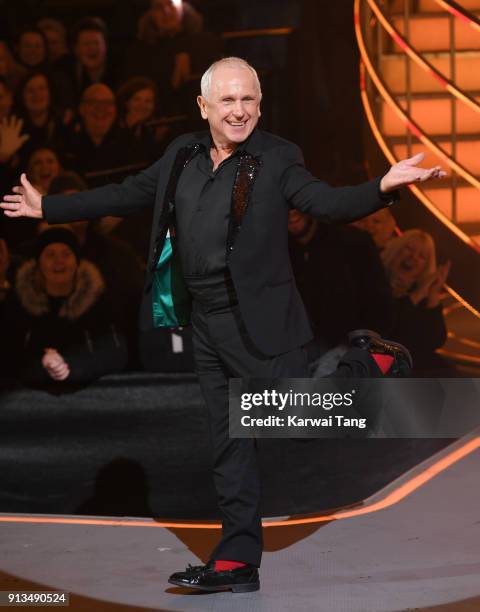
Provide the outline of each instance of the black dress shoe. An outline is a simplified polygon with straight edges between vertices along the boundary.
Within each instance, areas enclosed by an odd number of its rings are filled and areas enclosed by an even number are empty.
[[[260,588],[258,569],[251,565],[231,570],[214,571],[214,560],[204,566],[195,566],[189,565],[184,572],[177,572],[171,575],[168,582],[177,586],[186,587],[210,592],[231,591],[235,593],[258,591]]]
[[[371,330],[361,329],[349,333],[348,338],[350,346],[360,348],[365,350],[372,354],[392,356],[393,361],[391,366],[385,375],[395,377],[405,377],[409,375],[413,366],[413,361],[410,353],[407,348],[400,344],[390,340],[382,339],[378,333]]]

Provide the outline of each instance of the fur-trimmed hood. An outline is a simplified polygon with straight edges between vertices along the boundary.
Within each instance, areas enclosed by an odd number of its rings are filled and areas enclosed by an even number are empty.
[[[78,266],[74,290],[66,299],[59,311],[59,316],[72,320],[78,319],[94,305],[105,290],[105,284],[101,273],[94,264],[86,260],[81,260]],[[31,315],[39,317],[48,313],[50,309],[48,296],[44,291],[37,287],[36,279],[37,263],[32,259],[25,262],[18,270],[16,277],[16,292],[19,300],[24,309]]]

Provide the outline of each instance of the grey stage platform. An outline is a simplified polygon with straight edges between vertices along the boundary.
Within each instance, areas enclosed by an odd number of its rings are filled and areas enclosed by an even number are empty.
[[[400,501],[384,509],[359,516],[315,524],[265,529],[266,551],[261,571],[262,591],[250,594],[213,594],[191,593],[167,584],[166,579],[171,572],[206,557],[219,532],[215,530],[193,529],[168,530],[160,527],[0,523],[1,559],[0,589],[64,589],[72,594],[71,610],[94,611],[163,610],[270,611],[381,612],[407,610],[427,610],[471,612],[480,610],[480,447],[451,465]],[[468,441],[479,442],[480,431],[468,438],[458,441],[365,502],[365,508],[399,490]]]

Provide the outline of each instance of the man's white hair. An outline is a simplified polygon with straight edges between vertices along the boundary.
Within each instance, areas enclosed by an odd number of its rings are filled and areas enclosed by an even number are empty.
[[[241,58],[240,57],[229,57],[223,58],[215,62],[206,70],[201,79],[201,94],[206,101],[210,95],[213,74],[216,69],[221,66],[230,66],[234,67],[236,66],[250,70],[256,82],[258,88],[260,101],[262,97],[261,87],[257,72],[247,61]]]

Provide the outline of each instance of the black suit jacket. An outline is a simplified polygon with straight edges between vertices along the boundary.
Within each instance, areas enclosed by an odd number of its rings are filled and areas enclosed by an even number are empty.
[[[296,287],[289,259],[288,242],[288,211],[291,206],[326,222],[349,222],[367,215],[386,205],[388,200],[380,194],[378,178],[360,185],[334,188],[311,175],[305,167],[301,151],[298,146],[271,134],[256,129],[243,145],[232,195],[231,224],[226,247],[226,260],[237,293],[240,311],[250,337],[261,352],[267,355],[277,355],[307,343],[313,336],[304,307]],[[153,327],[152,304],[152,281],[168,227],[174,235],[175,189],[182,169],[202,146],[208,147],[210,142],[208,133],[182,135],[171,144],[161,159],[139,174],[127,178],[123,182],[68,196],[57,195],[43,197],[42,204],[45,217],[49,223],[62,223],[108,215],[125,216],[143,207],[155,205],[148,269],[144,290],[139,326],[144,330]]]

